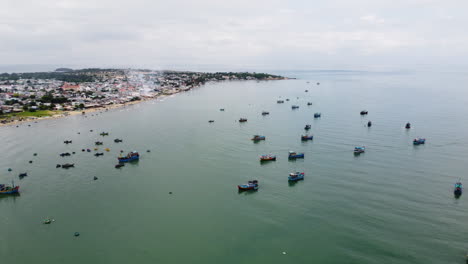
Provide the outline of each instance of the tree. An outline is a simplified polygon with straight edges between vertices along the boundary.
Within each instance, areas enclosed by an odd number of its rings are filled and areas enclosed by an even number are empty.
[[[82,103],[80,103],[78,107],[81,109],[84,109],[85,107],[86,106]]]

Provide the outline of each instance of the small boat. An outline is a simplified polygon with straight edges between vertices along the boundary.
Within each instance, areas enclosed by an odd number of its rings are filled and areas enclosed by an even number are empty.
[[[309,124],[307,124],[304,129],[306,130],[310,130],[311,129],[311,125]]]
[[[71,156],[71,154],[67,152],[68,153],[61,153],[60,156],[63,157],[67,156]]]
[[[96,151],[100,148],[94,148],[94,151]]]
[[[15,186],[14,184],[10,186],[11,185],[1,184],[0,185],[0,194],[15,194],[19,192],[19,186]]]
[[[256,141],[265,140],[265,136],[258,135],[254,135],[252,139],[254,141]]]
[[[368,113],[368,111],[366,110],[362,110],[360,113],[360,115],[367,115]]]
[[[211,123],[216,122],[214,120],[210,120],[207,122]]]
[[[457,196],[457,198],[461,196],[463,191],[463,187],[461,182],[459,181],[458,180],[455,184],[454,189],[454,194],[456,198]]]
[[[133,152],[129,152],[126,156],[122,157],[118,157],[118,161],[121,162],[127,162],[139,160],[139,153],[135,151],[131,151]]]
[[[51,219],[45,219],[43,222],[43,224],[50,224],[55,220]]]
[[[308,90],[305,90],[305,92],[308,92]]]
[[[290,99],[286,99],[286,101],[290,101]]]
[[[363,146],[359,147],[355,147],[354,150],[354,154],[360,154],[365,152],[365,147]]]
[[[223,108],[221,108],[220,111],[225,111],[225,109]]]
[[[115,144],[116,143],[119,143],[123,141],[122,139],[114,139]]]
[[[62,164],[61,167],[66,169],[72,167],[74,167],[74,164],[73,164],[65,163],[67,164]]]
[[[261,155],[260,157],[260,161],[276,161],[276,156],[274,155]]]
[[[21,179],[27,176],[28,176],[26,172],[24,173],[20,173],[19,175],[20,180]]]
[[[406,123],[405,127],[406,129],[410,129],[411,128],[411,124],[409,122],[407,123]]]
[[[247,122],[247,119],[245,118],[241,118],[240,117],[239,122]]]
[[[107,132],[103,132],[99,134],[102,136],[107,136],[110,134]]]
[[[321,113],[314,113],[314,118],[320,118],[321,117]]]
[[[105,148],[105,151],[108,152],[111,150],[109,148]]]
[[[371,127],[372,126],[372,122],[370,121],[368,121],[367,126],[367,127]]]
[[[294,151],[289,151],[289,153],[288,158],[291,159],[304,158],[305,154],[304,156],[304,153],[297,153]]]
[[[244,184],[238,185],[238,189],[239,191],[254,190],[258,190],[259,185],[257,180],[251,180],[250,182],[249,180],[247,184]]]
[[[313,140],[313,135],[302,135],[301,138],[302,142],[303,141]]]
[[[65,140],[64,143],[67,144],[71,144],[72,142],[72,140]]]
[[[307,105],[310,106],[312,105],[312,102],[308,102]]]
[[[91,149],[88,148],[86,151],[89,152],[91,152]]]
[[[97,141],[96,140],[95,145],[103,145],[103,142]]]
[[[292,105],[291,108],[293,109],[297,109],[300,107],[297,105]]]
[[[284,103],[284,100],[277,100],[278,105],[279,104]]]
[[[96,157],[104,155],[104,153],[95,153],[94,156],[96,156]]]
[[[269,112],[268,111],[264,111],[263,110],[262,115],[269,115]]]
[[[288,181],[296,181],[303,180],[304,178],[305,173],[303,172],[296,172],[294,173],[290,173],[288,177]]]
[[[116,168],[120,168],[126,165],[122,163],[118,163],[120,164],[116,164],[115,167]]]
[[[416,145],[425,144],[425,138],[417,138],[413,140],[413,144]]]
[[[317,85],[320,85],[320,82],[317,82]]]

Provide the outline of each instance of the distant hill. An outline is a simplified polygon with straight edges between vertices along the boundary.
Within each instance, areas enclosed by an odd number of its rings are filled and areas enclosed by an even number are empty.
[[[68,68],[58,68],[54,71],[57,72],[72,72],[75,70]]]

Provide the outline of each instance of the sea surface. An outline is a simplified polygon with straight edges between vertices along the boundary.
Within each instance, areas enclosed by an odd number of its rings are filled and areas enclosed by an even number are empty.
[[[298,79],[278,81],[230,81],[208,84],[185,93],[106,112],[30,123],[0,128],[0,182],[20,185],[21,195],[0,197],[0,255],[5,262],[18,264],[146,263],[357,263],[444,263],[464,263],[468,245],[468,193],[455,200],[452,186],[459,178],[468,185],[468,74],[455,73],[417,72],[381,73],[342,71],[282,72]],[[113,168],[121,151],[140,151],[140,161],[118,169]],[[260,188],[257,192],[237,192],[237,185],[253,179],[259,180]],[[305,180],[288,185],[287,175],[294,171],[305,171]],[[94,141],[104,141],[98,152],[104,152],[104,156],[96,157],[81,149],[94,148]],[[301,142],[305,124],[312,124],[313,141]],[[277,154],[277,162],[260,164],[258,156],[262,154]],[[305,153],[305,160],[288,161],[287,153],[291,150]],[[366,146],[366,152],[357,157],[352,154],[354,146]],[[426,145],[412,146],[414,137],[426,137]],[[254,143],[250,140],[254,134],[266,135],[266,141]],[[55,165],[75,162],[75,168],[61,169]],[[48,218],[56,219],[50,226],[41,223]],[[77,152],[69,157],[59,157],[62,152]],[[20,180],[17,175],[27,171],[28,176]],[[322,112],[322,118],[314,119],[314,112]],[[279,98],[291,100],[281,104],[275,103]],[[249,118],[245,124],[236,121],[242,117]],[[412,129],[404,129],[405,122],[411,122]],[[366,117],[359,114],[363,109],[370,111]],[[114,143],[114,138],[123,138],[123,143]],[[102,137],[99,132],[109,132],[110,136]],[[63,140],[73,140],[72,144],[64,145]],[[368,119],[372,121],[373,127],[366,127]],[[301,106],[296,110],[290,109],[293,104]],[[271,115],[261,116],[264,109]]]

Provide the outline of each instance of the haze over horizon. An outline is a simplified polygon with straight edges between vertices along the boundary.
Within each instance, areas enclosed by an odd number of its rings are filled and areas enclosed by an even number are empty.
[[[466,28],[468,20],[464,12],[468,6],[467,2],[453,1],[411,0],[381,1],[361,0],[353,1],[335,0],[323,2],[297,1],[253,1],[239,0],[235,2],[204,0],[194,2],[177,0],[160,2],[113,0],[102,0],[97,3],[89,0],[45,0],[41,1],[23,0],[4,0],[4,8],[0,9],[0,56],[2,65],[79,65],[83,67],[137,67],[157,69],[188,69],[192,70],[213,69],[254,69],[265,70],[334,69],[389,70],[424,68],[453,68],[468,69],[467,59],[468,55]]]

